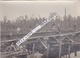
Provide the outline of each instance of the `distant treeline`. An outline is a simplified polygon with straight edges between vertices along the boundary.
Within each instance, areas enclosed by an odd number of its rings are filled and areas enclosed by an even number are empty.
[[[7,18],[5,15],[2,22],[1,20],[1,31],[15,30],[18,28],[23,29],[21,30],[25,29],[27,30],[28,29],[33,29],[34,28],[48,18],[42,17],[44,18],[38,17],[32,18],[34,17],[28,18],[28,17],[26,14],[25,16],[21,16],[16,18],[16,20],[12,21],[14,20],[7,19]],[[53,20],[50,22],[45,26],[42,28],[47,28],[51,29],[55,26],[58,26],[61,31],[75,30],[76,30],[80,29],[80,16],[74,17],[73,18],[70,14],[67,16],[65,16],[61,18],[62,17],[57,17],[56,20]]]

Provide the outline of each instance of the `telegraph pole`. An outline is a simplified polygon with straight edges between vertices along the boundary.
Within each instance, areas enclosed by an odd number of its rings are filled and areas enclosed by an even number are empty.
[[[60,37],[60,41],[59,39],[60,43],[59,41],[59,58],[61,58],[61,54],[62,46],[62,39]],[[58,27],[59,34],[61,34],[61,32],[59,26]]]
[[[65,20],[66,18],[66,7],[65,9]]]

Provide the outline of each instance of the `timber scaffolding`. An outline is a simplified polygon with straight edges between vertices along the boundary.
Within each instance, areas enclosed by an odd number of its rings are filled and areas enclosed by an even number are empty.
[[[63,56],[68,54],[69,55],[68,58],[70,58],[70,54],[74,52],[76,57],[76,52],[79,51],[80,51],[80,31],[75,32],[77,31],[68,33],[60,34],[55,34],[54,36],[52,32],[43,33],[45,32],[41,33],[43,32],[39,33],[36,33],[32,36],[31,36],[27,42],[27,44],[25,40],[26,45],[25,43],[26,47],[28,44],[33,44],[29,46],[32,46],[32,48],[27,48],[35,52],[36,50],[43,54],[44,57],[46,53],[46,58],[52,58],[50,57],[61,58]],[[16,51],[18,50],[11,52],[10,51],[4,52],[1,53],[3,58],[9,56],[13,56],[24,55],[22,54],[26,55],[25,54],[27,55],[28,52],[26,52]],[[14,39],[10,40],[4,40],[0,42],[5,44],[6,43],[11,43],[9,44],[10,46],[12,42],[15,42],[14,45],[16,48],[16,44],[15,46],[16,42],[20,39]],[[40,49],[38,44],[40,44],[40,47],[42,45],[44,46],[43,50],[45,50],[41,52],[42,49]],[[38,49],[33,47],[35,43],[36,46],[38,46]],[[8,46],[4,47],[7,48],[7,47]],[[46,45],[47,49],[45,47]],[[67,56],[65,57],[67,58]]]

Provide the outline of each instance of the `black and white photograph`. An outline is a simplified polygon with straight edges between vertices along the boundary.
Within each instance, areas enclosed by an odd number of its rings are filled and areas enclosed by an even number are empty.
[[[31,1],[22,1],[17,0],[15,1],[11,0],[7,1],[3,0],[4,1],[0,1],[0,57],[3,58],[80,58],[80,1],[78,0],[59,1],[61,0],[53,1]]]

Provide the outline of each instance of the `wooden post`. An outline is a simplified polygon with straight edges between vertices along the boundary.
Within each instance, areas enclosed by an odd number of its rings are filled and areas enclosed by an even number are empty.
[[[77,51],[74,52],[76,58],[77,55]]]
[[[33,55],[35,51],[34,52],[35,44],[33,44],[33,53],[32,51]]]
[[[47,54],[47,58],[49,57],[49,47],[50,47],[48,43]]]
[[[61,51],[62,41],[60,41],[59,50],[59,58],[61,58]]]
[[[67,54],[66,57],[67,58]]]
[[[69,57],[67,58],[70,58],[70,50],[71,46],[69,46],[68,51],[68,55]]]

